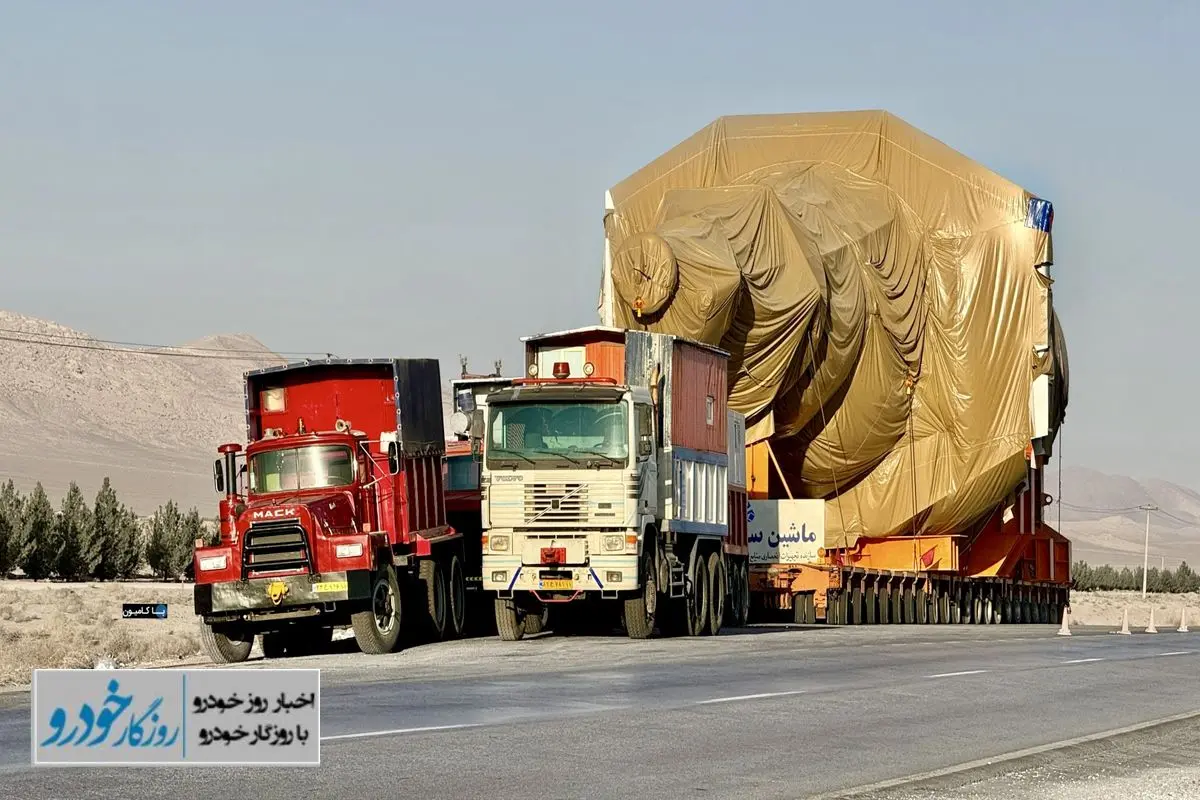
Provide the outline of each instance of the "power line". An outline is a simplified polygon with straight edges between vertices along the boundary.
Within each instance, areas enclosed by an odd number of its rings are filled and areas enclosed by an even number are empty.
[[[1145,505],[1125,508],[1098,508],[1079,506],[1059,500],[1059,505],[1070,510],[1082,513],[1109,514],[1116,514],[1129,513],[1135,511],[1144,511],[1148,510],[1173,520],[1183,525],[1194,526],[1198,524],[1195,520],[1189,521],[1157,507],[1147,509]]]
[[[169,350],[166,345],[163,349],[139,349],[135,347],[123,347],[104,344],[79,344],[68,342],[41,341],[4,335],[0,335],[0,340],[20,344],[112,353],[148,356],[240,361],[287,361],[283,354],[254,351],[257,355],[238,355],[239,352],[249,353],[253,351],[221,351],[215,349],[211,352],[192,353]],[[161,346],[145,345],[146,348],[156,348]]]
[[[1065,502],[1059,499],[1059,504],[1063,507],[1075,511],[1090,513],[1112,513],[1116,514],[1130,512],[1139,510],[1143,510],[1140,506],[1136,506],[1123,508],[1099,508],[1080,506]]]
[[[123,347],[165,349],[225,353],[243,353],[261,355],[268,352],[272,355],[294,355],[298,356],[319,355],[329,356],[332,354],[307,351],[281,351],[277,353],[272,351],[245,349],[190,346],[162,345],[95,338],[87,335],[36,332],[20,329],[0,328],[0,334],[18,335],[24,337],[34,336],[38,337],[79,341],[91,344],[104,344]],[[48,346],[54,343],[47,342]]]
[[[1181,518],[1159,508],[1155,509],[1156,513],[1160,514],[1175,521],[1185,525],[1194,526],[1198,523],[1194,521],[1188,521]]]

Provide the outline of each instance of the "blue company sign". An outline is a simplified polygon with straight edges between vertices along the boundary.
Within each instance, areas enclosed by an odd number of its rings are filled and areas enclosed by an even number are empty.
[[[125,603],[122,607],[122,615],[123,619],[143,618],[166,619],[168,614],[166,604],[162,603]]]
[[[245,766],[320,765],[320,670],[311,669],[239,670],[201,669],[131,670],[34,670],[30,730],[33,766],[85,766],[240,765]]]

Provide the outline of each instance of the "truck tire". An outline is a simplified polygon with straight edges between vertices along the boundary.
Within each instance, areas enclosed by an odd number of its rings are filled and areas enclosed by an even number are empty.
[[[742,607],[738,611],[738,627],[744,627],[750,624],[750,565],[743,563],[738,565],[738,590],[742,598]]]
[[[445,638],[447,623],[447,604],[448,597],[445,571],[436,559],[430,558],[421,561],[419,565],[419,578],[425,589],[425,595],[428,629],[436,641]]]
[[[523,638],[525,632],[524,627],[524,617],[515,600],[509,599],[496,598],[494,604],[497,631],[501,639],[505,641],[518,641]]]
[[[715,636],[719,634],[725,619],[728,582],[724,563],[719,552],[713,552],[708,559],[709,587],[709,620],[706,632],[707,635]]]
[[[699,548],[694,546],[691,558],[691,566],[689,573],[691,590],[686,596],[687,616],[687,631],[689,636],[700,636],[704,634],[709,622],[709,584],[706,560],[699,552]]]
[[[235,628],[216,630],[201,620],[200,638],[204,651],[215,664],[246,662],[253,645],[253,635]]]
[[[641,566],[640,575],[643,588],[638,596],[626,599],[624,603],[624,620],[626,632],[630,639],[649,639],[653,633],[655,626],[658,596],[656,575],[652,560],[644,558]]]
[[[455,553],[450,560],[448,573],[449,577],[448,595],[449,603],[449,628],[450,636],[457,638],[462,636],[466,629],[467,603],[465,577],[460,557]]]
[[[548,604],[542,604],[540,612],[536,614],[530,613],[525,614],[523,622],[523,630],[526,635],[536,635],[542,633],[546,628],[548,623],[549,609]]]
[[[351,615],[351,624],[357,644],[364,653],[377,655],[392,652],[399,640],[402,619],[401,596],[394,568],[389,565],[374,577],[367,607]]]

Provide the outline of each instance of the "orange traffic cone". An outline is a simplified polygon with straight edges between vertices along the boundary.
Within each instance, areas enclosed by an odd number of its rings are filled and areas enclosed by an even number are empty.
[[[1186,623],[1186,605],[1181,610],[1181,621],[1179,627],[1176,632],[1185,633],[1189,632]]]
[[[1154,624],[1154,607],[1151,605],[1149,619],[1149,624],[1145,632],[1153,634],[1158,632]]]

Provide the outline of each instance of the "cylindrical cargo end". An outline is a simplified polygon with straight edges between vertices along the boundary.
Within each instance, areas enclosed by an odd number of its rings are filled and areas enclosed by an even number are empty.
[[[652,233],[639,233],[624,241],[612,256],[612,281],[616,293],[639,317],[657,314],[669,304],[678,284],[679,276],[677,263],[670,245],[661,237]]]

